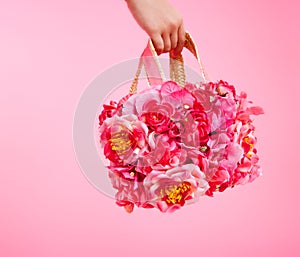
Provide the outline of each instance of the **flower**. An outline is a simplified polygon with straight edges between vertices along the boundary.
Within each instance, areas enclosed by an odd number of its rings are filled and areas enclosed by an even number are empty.
[[[140,120],[144,121],[149,128],[157,133],[162,133],[169,130],[174,127],[174,122],[179,121],[184,118],[184,114],[183,110],[189,109],[194,103],[195,99],[190,92],[171,81],[167,81],[160,86],[152,87],[154,88],[147,89],[131,98],[124,104],[122,112],[123,115],[130,114],[134,114],[138,116]]]
[[[153,208],[154,206],[150,204],[150,200],[152,200],[149,196],[149,194],[141,182],[136,181],[132,180],[129,180],[122,178],[113,172],[110,171],[109,174],[112,184],[115,189],[117,189],[117,192],[115,196],[117,205],[124,207],[127,212],[131,213],[133,210],[135,205],[139,207],[148,208]]]
[[[118,106],[117,102],[113,101],[110,101],[110,104],[105,104],[103,105],[103,109],[100,115],[99,116],[99,124],[102,125],[105,119],[106,120],[107,118],[111,118],[117,111],[117,106]]]
[[[170,118],[172,116],[173,112],[173,106],[168,103],[164,103],[164,104],[159,103],[155,100],[150,100],[144,104],[142,114],[140,115],[140,119],[146,124],[154,131],[157,133],[161,133],[167,131],[170,127],[172,122]]]
[[[250,106],[249,107],[250,103],[247,99],[247,95],[245,92],[241,92],[240,96],[238,98],[239,107],[237,112],[236,119],[240,121],[242,121],[243,124],[245,124],[252,121],[250,116],[253,115],[259,115],[264,113],[263,109],[261,107],[255,106]]]
[[[130,164],[134,163],[141,154],[147,149],[148,145],[147,143],[148,129],[143,122],[139,121],[135,115],[131,115],[119,116],[115,115],[112,118],[105,120],[103,124],[100,128],[100,141],[104,149],[104,155],[112,162],[118,165]]]
[[[147,164],[154,170],[167,170],[173,167],[177,167],[178,165],[182,165],[186,160],[187,152],[183,149],[180,146],[176,141],[167,134],[156,134],[152,133],[149,137],[150,151],[145,153],[144,157]]]
[[[124,97],[117,103],[116,101],[110,101],[110,103],[108,104],[103,104],[103,109],[100,115],[99,116],[99,125],[101,126],[106,119],[109,118],[113,117],[115,114],[119,114],[120,111],[123,105],[123,103],[127,101],[127,99],[132,95],[130,94],[129,94]]]
[[[257,140],[254,134],[254,128],[253,124],[249,123],[243,124],[243,121],[238,121],[236,124],[233,139],[243,150],[243,155],[234,172],[231,183],[235,185],[238,184],[245,184],[252,181],[258,177],[262,175],[261,169],[258,163],[259,159],[255,145]]]
[[[152,201],[152,204],[156,206],[163,212],[171,212],[179,208],[187,203],[191,203],[197,200],[200,195],[203,195],[208,188],[208,184],[205,178],[205,174],[201,171],[197,165],[191,164],[185,164],[185,165],[173,168],[166,171],[167,172],[162,172],[154,170],[146,177],[144,181],[144,185],[147,190],[152,196],[152,198],[156,201]]]
[[[222,192],[229,186],[230,176],[230,175],[226,168],[219,166],[217,171],[214,174],[210,180],[209,178],[209,189],[204,193],[209,196],[213,196],[213,193],[217,191]]]

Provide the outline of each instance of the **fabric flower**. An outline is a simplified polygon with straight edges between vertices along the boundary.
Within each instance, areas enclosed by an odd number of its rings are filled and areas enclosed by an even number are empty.
[[[152,170],[167,170],[173,167],[176,167],[183,164],[186,160],[187,152],[183,149],[181,147],[176,141],[167,134],[155,134],[153,131],[149,136],[149,147],[150,145],[149,151],[146,151],[141,159],[143,160],[144,165],[150,166]]]
[[[115,196],[116,202],[119,206],[124,207],[125,210],[130,214],[133,210],[135,205],[139,207],[148,208],[153,208],[154,206],[150,204],[150,200],[152,200],[149,195],[143,184],[143,183],[136,181],[129,180],[122,178],[115,173],[110,171],[109,176],[111,180],[113,186],[117,191]]]
[[[102,125],[104,121],[108,118],[111,118],[117,111],[117,106],[118,106],[117,102],[113,101],[109,101],[111,102],[109,104],[105,104],[103,105],[103,109],[100,115],[99,116],[99,124]]]
[[[101,126],[106,119],[109,118],[113,117],[114,115],[119,114],[124,102],[126,102],[131,95],[132,94],[129,94],[122,98],[118,103],[115,101],[110,101],[110,103],[108,104],[103,104],[103,109],[100,115],[99,116],[99,125]]]
[[[148,146],[147,141],[148,129],[146,125],[142,122],[134,115],[126,115],[120,117],[116,115],[109,119],[105,120],[103,124],[100,128],[100,141],[104,149],[104,156],[114,163],[120,165],[126,164],[130,164],[134,163],[141,154],[146,150]]]
[[[208,188],[208,184],[202,171],[200,171],[199,167],[193,164],[185,164],[185,165],[167,170],[167,172],[153,171],[146,177],[144,181],[144,185],[148,192],[150,192],[155,200],[152,204],[157,206],[162,212],[172,212],[179,208],[187,203],[191,203],[197,200],[200,195],[203,195]]]

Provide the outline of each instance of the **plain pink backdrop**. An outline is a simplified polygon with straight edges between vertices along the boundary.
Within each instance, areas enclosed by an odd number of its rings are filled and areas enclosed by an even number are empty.
[[[266,114],[256,119],[259,152],[264,175],[252,184],[228,190],[211,198],[203,197],[198,204],[187,207],[171,215],[164,215],[155,210],[136,209],[134,213],[129,215],[90,185],[81,172],[76,161],[72,141],[72,122],[77,103],[81,94],[89,82],[100,72],[118,62],[138,57],[148,37],[137,25],[129,13],[125,1],[77,0],[12,0],[8,1],[0,0],[0,118],[1,122],[0,145],[1,166],[0,179],[0,256],[15,257],[86,256],[90,257],[145,256],[184,256],[225,257],[300,256],[300,228],[299,183],[300,179],[299,160],[299,97],[300,93],[299,66],[300,25],[298,13],[300,1],[219,0],[205,1],[194,0],[186,1],[180,0],[172,1],[184,17],[185,25],[197,42],[202,59],[211,78],[227,80],[248,93],[255,103],[264,107]]]

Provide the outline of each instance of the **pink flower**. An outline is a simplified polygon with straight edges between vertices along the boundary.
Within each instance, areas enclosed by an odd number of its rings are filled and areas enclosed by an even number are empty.
[[[144,104],[142,114],[140,115],[140,119],[148,125],[151,129],[157,133],[161,133],[166,131],[169,130],[172,122],[170,118],[174,114],[174,110],[173,106],[169,103],[165,103],[163,104],[159,103],[155,100],[150,100]]]
[[[120,100],[119,103],[118,103],[114,101],[110,101],[110,103],[108,104],[103,104],[103,109],[100,115],[99,116],[99,125],[102,125],[104,121],[108,118],[110,118],[114,115],[116,114],[120,114],[120,110],[122,107],[123,103],[127,101],[127,99],[132,95],[128,94],[130,95],[127,95]]]
[[[167,170],[167,172],[153,171],[146,177],[144,181],[144,185],[147,191],[151,193],[153,200],[152,204],[159,208],[163,212],[171,212],[179,208],[187,203],[191,203],[196,201],[201,194],[202,196],[209,187],[204,174],[199,168],[199,167],[193,164],[185,164],[185,165]]]
[[[118,106],[117,102],[113,101],[112,102],[111,100],[109,105],[105,104],[103,105],[103,109],[100,115],[99,116],[99,124],[102,125],[105,119],[106,120],[107,118],[111,118],[117,111],[117,104]]]
[[[185,114],[184,110],[191,108],[194,104],[195,99],[191,93],[174,82],[169,81],[159,86],[154,87],[145,90],[138,94],[128,99],[128,102],[124,103],[124,107],[121,114],[134,114],[138,116],[140,120],[144,121],[147,126],[151,129],[157,133],[161,133],[168,131],[174,127],[174,122],[183,119]]]
[[[151,199],[148,192],[145,189],[142,182],[134,181],[125,179],[119,176],[113,172],[109,172],[109,176],[111,180],[113,187],[118,190],[117,191],[115,196],[116,202],[119,206],[124,207],[127,212],[131,213],[133,210],[135,205],[139,207],[148,208],[153,208],[154,206],[150,204]]]
[[[223,96],[221,97],[229,96],[234,99],[236,96],[236,91],[234,87],[227,82],[222,80],[219,81],[213,85],[213,87],[215,87],[216,92],[217,90],[218,95]]]
[[[149,135],[148,140],[149,147],[147,151],[145,151],[138,161],[137,166],[140,167],[150,167],[150,170],[167,170],[173,167],[183,164],[186,160],[187,152],[183,149],[181,149],[181,146],[172,138],[167,134],[156,134],[152,131]]]
[[[177,108],[188,106],[193,106],[195,99],[195,98],[187,89],[180,86],[176,83],[172,81],[168,81],[163,84],[162,83],[161,89],[162,101],[165,102],[172,102],[174,107]]]
[[[262,175],[261,169],[258,164],[259,158],[257,154],[257,151],[255,147],[256,142],[256,138],[253,134],[254,126],[248,123],[241,126],[237,126],[237,127],[234,139],[239,143],[242,148],[244,153],[242,158],[234,173],[232,181],[233,184],[244,184],[252,181],[258,177]]]
[[[106,158],[107,158],[115,164],[121,165],[134,163],[137,159],[148,147],[147,140],[148,132],[148,128],[143,122],[139,121],[135,115],[126,115],[121,117],[117,116],[113,116],[112,118],[105,120],[103,124],[100,128],[100,142],[104,149],[104,154]]]
[[[185,87],[186,89],[190,91],[197,100],[197,102],[201,103],[201,104],[206,112],[212,111],[210,110],[214,109],[216,97],[215,99],[215,94],[207,84],[201,83],[199,85],[191,84],[187,84]]]
[[[123,115],[130,114],[134,114],[148,126],[152,130],[158,133],[162,133],[170,129],[171,123],[171,118],[174,112],[174,107],[171,103],[165,102],[167,103],[162,103],[160,91],[155,88],[150,88],[134,96],[127,101],[124,105],[122,112]]]
[[[241,92],[240,96],[238,97],[239,105],[239,106],[236,119],[242,121],[243,124],[247,124],[245,123],[250,122],[253,120],[249,117],[252,115],[259,115],[264,113],[263,109],[261,107],[255,106],[248,106],[252,103],[251,102],[247,100],[247,95],[245,92]]]
[[[208,181],[209,185],[209,189],[204,193],[209,196],[213,196],[213,193],[217,191],[222,192],[229,186],[230,176],[230,175],[227,170],[228,169],[222,168],[220,165],[218,169],[214,174],[213,177]]]

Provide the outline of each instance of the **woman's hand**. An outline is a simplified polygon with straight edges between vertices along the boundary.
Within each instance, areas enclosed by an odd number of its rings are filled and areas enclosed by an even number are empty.
[[[148,34],[151,39],[158,54],[165,52],[169,52],[170,50],[174,49],[174,54],[177,54],[181,52],[184,45],[185,39],[185,31],[182,18],[180,14],[175,9],[167,0],[126,0],[128,7],[132,14],[135,19],[142,29]]]

